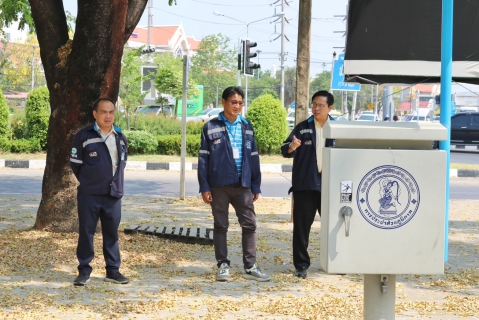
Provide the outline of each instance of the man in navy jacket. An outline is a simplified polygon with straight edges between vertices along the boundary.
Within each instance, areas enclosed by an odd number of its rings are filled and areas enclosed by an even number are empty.
[[[334,98],[332,94],[326,91],[317,91],[312,98],[312,116],[295,127],[287,139],[282,145],[281,150],[284,157],[289,158],[293,157],[292,188],[288,191],[293,192],[294,203],[293,208],[293,262],[296,269],[295,275],[304,279],[307,277],[307,270],[310,265],[310,258],[307,250],[309,242],[309,236],[316,212],[320,213],[321,207],[321,183],[322,161],[322,151],[323,147],[329,147],[333,146],[333,141],[322,137],[322,129],[326,121],[330,120],[329,112],[333,109]]]
[[[106,276],[105,281],[116,283],[125,284],[130,281],[119,272],[121,262],[118,241],[118,229],[121,217],[121,199],[123,195],[124,174],[127,158],[127,140],[121,130],[114,125],[115,107],[114,102],[108,98],[100,98],[93,103],[93,115],[96,120],[94,125],[89,126],[81,130],[75,135],[70,158],[70,165],[72,170],[79,182],[77,198],[78,202],[79,236],[77,248],[78,268],[79,274],[74,281],[75,286],[84,286],[88,282],[92,271],[90,264],[94,256],[93,239],[99,218],[101,222],[103,241],[103,253],[106,265]]]
[[[218,269],[216,280],[221,281],[229,281],[230,260],[228,259],[227,234],[229,224],[228,219],[228,210],[230,202],[235,209],[242,231],[243,264],[245,271],[244,278],[259,281],[267,281],[271,278],[262,272],[256,262],[256,217],[253,202],[259,199],[261,179],[259,156],[254,137],[254,131],[250,123],[240,115],[243,105],[244,92],[238,87],[230,87],[225,89],[222,95],[222,103],[225,110],[219,114],[218,119],[211,120],[204,125],[202,132],[197,171],[200,190],[204,202],[211,205],[214,219],[214,235],[213,239]]]

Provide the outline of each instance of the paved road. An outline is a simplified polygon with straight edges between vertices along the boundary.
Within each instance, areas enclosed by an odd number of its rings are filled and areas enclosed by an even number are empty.
[[[159,171],[126,171],[125,186],[125,192],[130,195],[159,195],[176,197],[179,196],[179,172]],[[41,194],[41,183],[43,176],[43,170],[15,169],[2,169],[0,172],[0,194]],[[263,174],[262,196],[267,197],[288,197],[287,191],[290,187],[291,173],[271,174]],[[450,199],[479,199],[479,179],[457,178],[452,178]],[[196,171],[186,173],[186,195],[193,196],[198,194],[198,185],[196,175]]]

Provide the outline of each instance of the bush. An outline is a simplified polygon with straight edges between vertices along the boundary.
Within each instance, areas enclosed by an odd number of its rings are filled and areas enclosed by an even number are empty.
[[[168,136],[157,136],[158,144],[158,154],[165,155],[181,155],[181,135],[170,135]],[[187,135],[186,144],[186,150],[187,156],[191,156],[194,157],[198,156],[199,150],[200,149],[201,135],[197,134],[198,135]]]
[[[255,131],[255,136],[258,149],[260,153],[264,154],[279,153],[281,144],[287,136],[288,132],[287,128],[286,111],[281,105],[280,100],[276,99],[270,94],[266,94],[260,96],[254,100],[248,109],[246,117],[248,121],[250,121]]]
[[[196,135],[201,134],[202,129],[205,123],[203,122],[195,121],[191,121],[193,122],[187,122],[186,131],[187,131],[187,135]]]
[[[24,153],[31,153],[38,152],[42,150],[41,145],[39,141],[35,139],[26,139],[10,140],[3,138],[0,141],[0,148],[3,152]]]
[[[50,114],[50,110],[49,91],[47,87],[41,87],[33,90],[28,96],[26,103],[26,119],[29,139],[35,139],[39,141],[42,149],[46,149],[48,127]]]
[[[128,141],[128,149],[130,154],[153,154],[156,152],[158,143],[154,135],[148,132],[144,131],[123,131]]]
[[[0,138],[6,138],[10,136],[10,125],[9,121],[10,111],[3,94],[2,90],[0,90]]]

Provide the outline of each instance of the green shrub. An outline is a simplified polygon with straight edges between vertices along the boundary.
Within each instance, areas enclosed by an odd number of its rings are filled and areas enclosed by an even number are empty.
[[[0,151],[5,152],[10,152],[11,150],[11,141],[8,139],[4,137],[0,137]]]
[[[27,139],[9,140],[5,138],[0,138],[0,150],[4,152],[23,153],[32,153],[41,151],[42,149],[39,141],[35,139]]]
[[[2,90],[0,90],[0,139],[2,136],[6,138],[10,136],[10,122],[9,124],[10,111],[3,94]]]
[[[26,103],[26,119],[28,131],[28,135],[30,139],[37,139],[40,143],[42,149],[46,149],[48,127],[50,114],[50,110],[49,91],[47,87],[42,87],[32,90],[28,96]]]
[[[201,134],[202,129],[205,123],[203,122],[195,121],[191,121],[193,122],[187,122],[186,131],[188,136],[189,135],[196,135]]]
[[[158,144],[158,154],[165,155],[181,155],[181,135],[169,135],[167,136],[157,136]],[[200,150],[201,135],[197,134],[198,135],[187,135],[186,140],[186,150],[187,156],[194,156],[194,157],[198,156],[199,148]]]
[[[286,110],[281,105],[281,101],[268,94],[260,96],[254,100],[248,109],[246,117],[251,123],[255,131],[255,136],[258,149],[261,154],[279,153],[281,144],[288,134],[286,116]]]
[[[128,141],[128,149],[130,154],[155,154],[158,144],[157,140],[154,135],[148,132],[144,131],[123,131]]]
[[[142,114],[133,116],[131,124],[134,130],[138,130],[147,131],[154,135],[170,135],[181,134],[181,122],[175,119],[168,117],[152,115],[140,115]]]

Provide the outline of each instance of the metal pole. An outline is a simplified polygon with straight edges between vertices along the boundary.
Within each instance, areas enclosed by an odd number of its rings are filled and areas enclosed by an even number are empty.
[[[150,32],[152,16],[151,14],[152,0],[148,0],[148,21],[147,38],[147,49],[150,49],[151,31]]]
[[[219,100],[219,89],[220,88],[216,87],[216,103],[215,107],[218,108]]]
[[[35,47],[33,47],[33,52],[31,65],[32,71],[31,86],[32,92],[34,89],[34,65],[35,51]]]
[[[445,221],[445,231],[444,261],[448,262],[448,226],[449,216],[450,172],[450,146],[451,124],[451,94],[452,72],[452,58],[453,36],[453,18],[454,0],[442,0],[442,35],[441,58],[441,92],[440,96],[441,102],[441,109],[440,120],[441,124],[447,128],[448,132],[448,139],[445,141],[439,141],[440,149],[446,151],[446,186],[445,209],[446,214]]]
[[[395,307],[396,275],[365,274],[364,277],[364,291],[363,314],[363,320],[391,320],[395,319]]]
[[[377,83],[376,88],[376,95],[374,101],[374,112],[377,116],[378,109],[377,111],[378,101],[378,89],[379,85]]]
[[[188,80],[188,56],[184,54],[183,59],[183,85],[182,108],[182,120],[181,118],[182,126],[181,149],[181,156],[180,179],[180,199],[183,200],[185,199],[185,175],[186,153],[186,128],[187,106],[187,102]]]
[[[241,39],[238,39],[238,67],[237,82],[237,86],[240,87],[241,87],[241,58],[242,50]]]
[[[350,121],[354,121],[355,109],[356,109],[357,95],[357,91],[354,91],[353,97],[353,101],[351,114],[350,117]]]
[[[285,18],[284,11],[284,1],[286,0],[281,0],[282,15],[281,18],[281,71],[280,92],[280,98],[282,106],[284,107],[284,99],[285,83],[284,74],[285,70],[284,61],[284,44],[285,46],[284,39],[285,38],[284,31]]]

